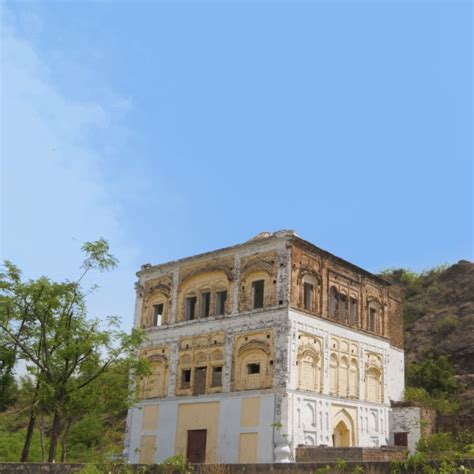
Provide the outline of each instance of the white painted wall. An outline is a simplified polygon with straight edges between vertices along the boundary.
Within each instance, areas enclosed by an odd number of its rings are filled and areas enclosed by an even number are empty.
[[[419,407],[394,407],[390,416],[391,431],[390,438],[390,443],[394,444],[394,432],[408,432],[407,440],[408,448],[413,455],[416,450],[416,445],[421,437],[421,427],[420,423],[421,417],[421,411]]]
[[[364,366],[366,352],[374,352],[383,355],[384,363],[384,405],[389,406],[391,400],[402,400],[404,388],[404,352],[395,348],[385,339],[354,330],[340,324],[320,318],[310,316],[305,313],[290,309],[289,314],[292,334],[290,339],[289,356],[289,365],[290,375],[288,388],[297,390],[297,376],[296,365],[298,345],[297,340],[297,332],[301,331],[321,337],[324,342],[324,394],[328,394],[329,382],[329,366],[328,362],[329,352],[329,340],[331,336],[341,337],[359,343],[359,396],[360,400],[365,400]]]
[[[389,380],[390,400],[395,401],[399,401],[403,400],[405,386],[404,351],[391,346],[388,355],[389,359],[388,374]]]
[[[320,395],[314,395],[310,392],[291,391],[290,416],[291,421],[290,428],[290,434],[293,450],[300,444],[313,445],[325,445],[332,446],[332,439],[333,429],[331,415],[332,407],[337,405],[337,410],[345,407],[355,409],[357,414],[355,422],[357,433],[357,445],[364,447],[376,447],[389,444],[389,416],[390,408],[382,405]]]

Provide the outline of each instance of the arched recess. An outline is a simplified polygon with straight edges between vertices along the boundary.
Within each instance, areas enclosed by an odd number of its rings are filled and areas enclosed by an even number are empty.
[[[349,398],[358,398],[359,390],[359,377],[358,362],[356,358],[352,358],[350,363],[349,376]]]
[[[322,386],[322,360],[321,353],[314,349],[316,348],[303,346],[298,353],[298,388],[301,390],[307,390],[317,392],[321,392]]]
[[[298,306],[301,308],[314,313],[320,314],[321,310],[320,306],[321,302],[320,294],[321,288],[321,280],[320,275],[311,268],[303,267],[298,274],[297,281],[299,289],[298,292]]]
[[[267,342],[252,340],[240,347],[237,353],[237,359],[235,362],[235,390],[249,390],[269,388],[272,384],[272,377],[273,373],[271,361],[271,347]]]
[[[354,421],[350,415],[345,409],[341,409],[336,415],[334,419],[333,428],[333,447],[348,447],[355,446],[356,442],[355,435],[355,425]]]
[[[276,303],[276,279],[273,273],[272,268],[267,265],[263,265],[264,262],[260,262],[263,266],[258,266],[252,265],[243,272],[242,271],[240,282],[241,286],[240,290],[239,307],[239,311],[249,311],[255,309],[270,307],[274,306]],[[256,305],[257,300],[256,291],[263,291],[263,298],[262,305]],[[257,290],[257,282],[263,282],[262,286]]]
[[[338,392],[339,397],[348,397],[348,390],[349,368],[349,362],[347,356],[341,356],[339,365]]]
[[[378,403],[382,403],[383,395],[382,377],[382,373],[379,368],[374,366],[370,366],[366,371],[366,400],[370,402]]]
[[[222,313],[218,307],[223,303],[218,303],[222,296],[222,292],[225,292],[224,303],[224,314],[230,314],[232,306],[232,294],[233,282],[230,271],[218,268],[212,269],[209,271],[196,271],[187,275],[180,283],[178,291],[177,320],[182,321],[190,319],[199,319],[211,316],[221,315]],[[190,318],[190,308],[194,305],[193,316],[194,317]],[[194,302],[189,298],[197,298]]]
[[[338,395],[338,369],[339,363],[337,355],[333,353],[330,357],[329,370],[329,387],[331,395]]]
[[[368,300],[367,307],[367,330],[378,334],[382,332],[382,317],[381,304],[379,300],[374,298]]]
[[[338,292],[336,287],[335,286],[331,286],[329,292],[329,317],[334,318],[336,318],[338,313]]]
[[[140,398],[150,398],[163,397],[167,396],[168,366],[168,358],[163,354],[154,354],[148,356],[147,359],[150,365],[150,373],[142,378],[140,384]]]

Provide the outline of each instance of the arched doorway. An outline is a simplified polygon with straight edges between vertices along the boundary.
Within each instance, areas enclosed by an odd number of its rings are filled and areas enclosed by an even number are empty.
[[[342,420],[335,426],[333,436],[333,441],[334,447],[351,447],[351,434],[350,430]]]

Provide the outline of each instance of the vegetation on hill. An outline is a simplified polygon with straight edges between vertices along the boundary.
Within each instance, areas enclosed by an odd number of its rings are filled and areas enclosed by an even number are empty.
[[[464,259],[451,266],[444,265],[419,273],[404,269],[389,270],[382,272],[382,276],[400,289],[403,300],[405,331],[405,338],[407,389],[408,398],[429,400],[441,414],[452,416],[451,422],[445,415],[446,428],[454,430],[461,428],[474,429],[474,264]]]

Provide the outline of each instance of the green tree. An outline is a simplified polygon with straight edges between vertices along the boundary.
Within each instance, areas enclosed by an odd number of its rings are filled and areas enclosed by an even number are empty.
[[[26,460],[38,409],[51,417],[48,462],[54,462],[61,433],[68,427],[68,411],[91,384],[95,384],[108,370],[110,366],[120,360],[135,361],[137,348],[143,340],[143,332],[134,329],[130,335],[121,331],[118,318],[109,316],[106,321],[87,318],[85,299],[88,293],[81,286],[82,279],[92,270],[104,271],[113,269],[117,265],[117,261],[110,252],[107,241],[100,239],[94,242],[86,242],[82,248],[85,254],[81,275],[76,281],[54,282],[45,276],[35,280],[22,281],[20,270],[9,262],[5,262],[5,269],[0,278],[0,322],[1,338],[14,348],[16,360],[24,360],[32,378],[36,383],[31,402],[30,423],[27,432],[22,460]]]
[[[410,364],[407,369],[407,382],[410,387],[419,387],[425,389],[431,395],[435,397],[440,397],[447,396],[454,393],[457,389],[457,384],[453,376],[454,370],[446,356],[441,356],[437,359],[429,358],[419,364],[415,362]]]

